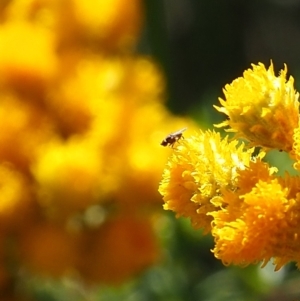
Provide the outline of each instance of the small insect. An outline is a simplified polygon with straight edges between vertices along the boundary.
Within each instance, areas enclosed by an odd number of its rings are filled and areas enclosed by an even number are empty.
[[[172,133],[167,136],[161,143],[162,146],[168,146],[168,145],[173,147],[175,143],[176,142],[181,138],[183,138],[183,132],[187,129],[186,127],[182,129]]]

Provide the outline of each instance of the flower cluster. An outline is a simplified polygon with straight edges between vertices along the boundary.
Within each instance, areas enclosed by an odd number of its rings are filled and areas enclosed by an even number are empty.
[[[218,132],[212,131],[200,131],[178,143],[170,157],[159,188],[165,203],[163,208],[176,212],[177,216],[189,217],[195,228],[203,228],[205,232],[211,232],[215,240],[214,255],[226,265],[233,264],[245,266],[251,263],[261,262],[265,264],[272,258],[277,270],[290,261],[294,261],[300,266],[300,177],[291,175],[287,172],[282,176],[277,175],[277,168],[263,161],[266,151],[272,149],[287,152],[294,161],[294,169],[299,171],[300,150],[299,103],[298,99],[299,95],[294,89],[292,77],[286,79],[287,69],[286,65],[277,77],[274,73],[273,64],[267,69],[260,63],[245,71],[243,76],[226,85],[224,91],[225,99],[220,99],[221,107],[215,106],[217,110],[227,115],[228,119],[216,127],[230,126],[227,131],[235,133],[235,137],[230,140],[227,135],[223,140]],[[236,138],[243,138],[244,142],[239,142]]]
[[[0,230],[0,291],[12,292],[20,270],[51,276],[73,275],[88,282],[107,283],[120,283],[155,262],[160,257],[153,226],[154,213],[160,209],[160,198],[157,187],[168,152],[162,152],[159,143],[170,130],[190,123],[186,119],[173,117],[166,109],[162,101],[164,97],[164,82],[159,70],[149,58],[137,56],[133,50],[139,35],[143,15],[140,0],[85,1],[79,0],[10,0],[0,5]]]

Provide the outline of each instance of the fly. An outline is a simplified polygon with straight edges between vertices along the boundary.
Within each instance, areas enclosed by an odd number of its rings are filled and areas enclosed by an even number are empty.
[[[175,132],[169,134],[161,143],[162,146],[169,146],[173,147],[175,143],[176,142],[180,139],[183,138],[183,132],[188,128],[186,127],[182,129]]]

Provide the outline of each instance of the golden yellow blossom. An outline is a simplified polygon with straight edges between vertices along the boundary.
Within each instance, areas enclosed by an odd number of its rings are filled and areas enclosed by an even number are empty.
[[[277,168],[263,161],[265,154],[260,147],[267,149],[277,149],[288,152],[291,158],[296,160],[294,168],[299,170],[300,153],[299,109],[298,94],[294,89],[292,76],[286,81],[287,66],[276,78],[272,63],[268,70],[263,64],[252,65],[253,70],[244,71],[244,76],[235,80],[224,88],[225,100],[219,99],[223,107],[216,107],[218,111],[226,114],[230,119],[217,126],[229,126],[228,131],[235,132],[236,138],[241,137],[248,139],[253,149],[248,149],[243,143],[239,148],[237,140],[220,139],[220,135],[208,131],[177,142],[167,164],[159,190],[165,201],[164,209],[175,211],[177,216],[189,217],[196,228],[202,227],[207,231],[211,231],[215,241],[213,252],[225,265],[236,264],[243,266],[253,263],[263,262],[263,266],[272,259],[277,270],[290,261],[295,261],[300,266],[300,216],[299,212],[300,206],[300,177],[288,175],[287,171],[283,177],[276,175]],[[254,147],[259,147],[254,157]]]
[[[264,157],[264,153],[259,153],[259,155],[251,160],[247,169],[239,170],[237,180],[237,186],[239,187],[238,194],[242,195],[251,191],[254,186],[260,181],[270,181],[274,179],[278,168],[272,167],[267,163],[262,161],[263,157]]]
[[[215,238],[215,247],[213,251],[216,257],[222,260],[224,264],[233,264],[245,265],[262,261],[266,263],[273,257],[276,258],[275,263],[277,269],[289,261],[299,259],[298,251],[300,246],[298,238],[300,229],[297,225],[299,221],[299,217],[297,213],[299,210],[299,205],[294,198],[288,198],[289,193],[288,188],[279,184],[277,178],[268,182],[259,181],[250,192],[240,197],[241,199],[239,206],[228,206],[220,211],[212,213],[214,218],[212,234]],[[231,221],[228,217],[231,217]]]
[[[178,216],[190,217],[193,225],[197,228],[204,228],[207,232],[211,228],[210,224],[212,220],[208,213],[218,210],[222,205],[221,194],[223,190],[234,191],[238,189],[237,182],[237,178],[239,170],[243,170],[249,165],[253,149],[245,150],[242,143],[239,147],[237,141],[228,142],[228,137],[222,140],[219,133],[211,132],[200,132],[191,137],[188,137],[179,141],[172,155],[164,172],[162,181],[159,190],[164,197],[164,208],[176,212]]]
[[[293,146],[293,131],[298,126],[299,118],[299,104],[298,100],[299,94],[294,90],[294,78],[286,79],[287,67],[285,67],[277,78],[274,73],[273,63],[267,70],[263,64],[259,63],[258,65],[252,65],[253,69],[249,69],[245,71],[243,77],[238,78],[230,84],[226,85],[224,90],[225,100],[219,98],[222,107],[214,106],[217,110],[227,115],[230,119],[218,125],[219,127],[224,126],[230,126],[229,131],[235,132],[237,137],[242,137],[250,141],[253,145],[262,147],[282,150],[290,152]]]

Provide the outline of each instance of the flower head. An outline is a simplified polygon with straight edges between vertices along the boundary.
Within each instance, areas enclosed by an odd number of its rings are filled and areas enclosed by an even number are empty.
[[[240,196],[241,200],[238,211],[236,206],[230,206],[212,214],[214,218],[214,225],[212,233],[215,238],[216,245],[213,251],[216,257],[222,260],[226,264],[234,263],[241,265],[245,265],[262,261],[266,263],[273,257],[278,258],[275,260],[277,269],[289,261],[298,258],[298,252],[300,245],[297,239],[300,230],[297,224],[300,220],[295,215],[299,207],[294,198],[289,197],[289,192],[288,188],[279,183],[277,179],[266,182],[259,181],[250,192]],[[234,211],[234,218],[228,220],[228,216],[233,216]]]
[[[226,114],[230,119],[218,125],[219,127],[226,126],[230,126],[229,131],[235,132],[237,137],[242,137],[250,141],[253,145],[282,150],[289,152],[293,149],[293,131],[298,126],[299,116],[298,112],[299,106],[298,98],[299,94],[294,90],[294,78],[286,79],[287,67],[283,69],[278,77],[274,75],[273,63],[267,70],[263,64],[259,63],[258,65],[252,65],[253,69],[245,70],[243,77],[238,78],[230,84],[225,86],[224,92],[225,96],[225,100],[219,98],[222,107],[214,106],[218,111]]]
[[[190,217],[194,226],[198,228],[203,228],[208,232],[210,229],[211,217],[207,214],[218,209],[223,205],[221,196],[223,191],[233,191],[237,188],[237,179],[238,171],[244,169],[249,165],[253,149],[248,150],[244,150],[244,144],[238,145],[237,141],[228,142],[228,137],[222,140],[219,133],[211,132],[200,132],[179,142],[173,153],[164,172],[162,181],[159,190],[164,197],[165,204],[163,208],[175,211],[178,216]]]
[[[165,170],[159,191],[164,197],[164,208],[175,211],[178,216],[190,217],[194,226],[211,232],[215,240],[213,252],[225,265],[234,264],[245,266],[251,263],[262,262],[264,266],[272,257],[277,270],[290,261],[296,261],[300,266],[300,193],[300,176],[292,176],[287,173],[282,177],[276,174],[277,168],[263,161],[265,154],[261,146],[266,149],[278,149],[288,152],[291,158],[296,160],[294,168],[300,171],[300,138],[298,93],[294,90],[292,77],[286,80],[287,67],[283,69],[278,77],[274,76],[273,64],[267,70],[263,64],[253,65],[253,70],[244,71],[244,76],[235,80],[224,88],[225,100],[219,99],[223,107],[216,107],[218,111],[226,114],[230,119],[217,126],[230,126],[229,131],[237,133],[235,138],[242,137],[250,141],[250,145],[258,148],[254,157],[254,150],[242,144],[238,148],[238,140],[233,139],[230,143],[227,138],[221,140],[219,134],[208,132],[198,134],[181,141],[177,144]]]

